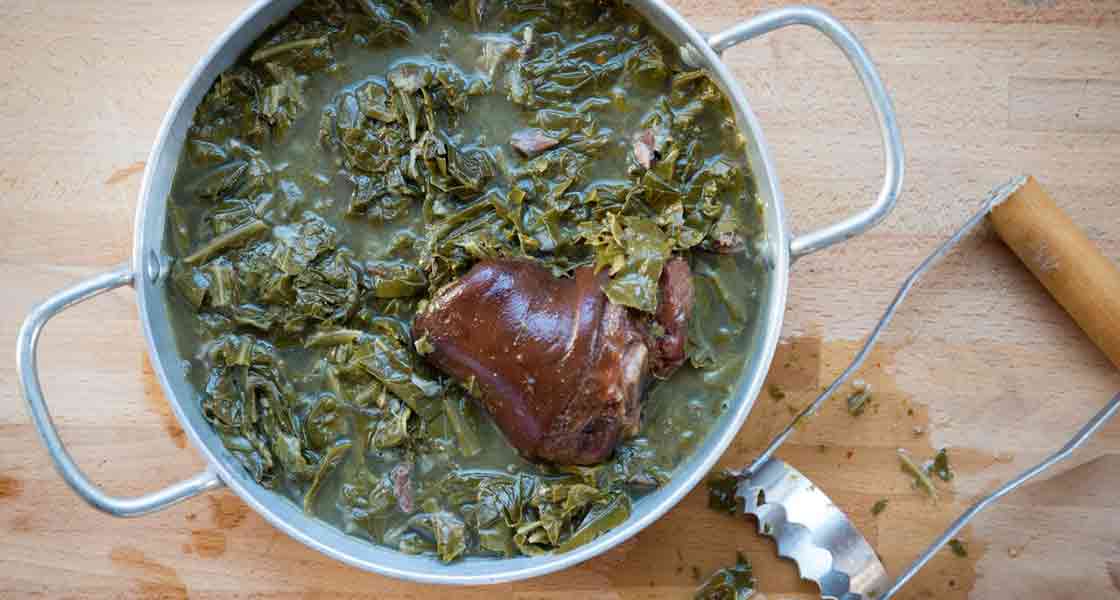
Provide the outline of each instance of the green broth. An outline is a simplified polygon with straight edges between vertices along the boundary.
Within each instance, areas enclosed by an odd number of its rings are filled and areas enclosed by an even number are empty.
[[[508,556],[567,550],[622,522],[634,501],[666,482],[724,412],[746,364],[765,267],[755,251],[762,236],[761,210],[730,107],[713,83],[683,66],[670,44],[622,4],[577,1],[424,3],[307,2],[263,36],[215,85],[199,108],[169,197],[168,249],[176,258],[168,294],[178,343],[204,414],[251,477],[348,533],[410,553],[433,554],[446,561],[469,555]],[[599,264],[642,279],[629,247],[611,234],[640,222],[655,223],[676,254],[690,258],[697,303],[689,339],[690,363],[647,392],[639,437],[625,442],[608,463],[593,468],[533,464],[519,457],[464,388],[426,365],[408,331],[413,316],[434,291],[486,256],[518,256],[541,262],[563,276],[580,265]],[[559,143],[526,157],[510,145],[511,136],[534,128]],[[641,309],[641,296],[607,289],[612,300]],[[635,145],[646,130],[653,162],[642,165]]]

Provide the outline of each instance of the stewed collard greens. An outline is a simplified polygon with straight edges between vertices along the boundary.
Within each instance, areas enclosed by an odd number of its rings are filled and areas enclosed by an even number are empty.
[[[763,231],[741,139],[726,99],[706,75],[683,65],[672,46],[631,10],[614,1],[572,0],[308,0],[268,32],[217,80],[198,108],[169,199],[168,246],[175,259],[169,295],[179,343],[205,417],[250,477],[353,535],[409,553],[428,553],[448,562],[469,555],[508,557],[570,550],[625,521],[635,499],[665,483],[724,409],[745,359],[762,267],[753,250]],[[689,365],[647,392],[639,435],[625,441],[604,464],[580,467],[532,464],[517,456],[475,401],[471,382],[453,382],[425,363],[430,341],[411,335],[412,319],[434,293],[480,260],[511,256],[534,260],[561,277],[586,264],[610,271],[603,289],[610,301],[638,311],[655,311],[660,270],[673,255],[689,259],[696,301],[688,339]]]

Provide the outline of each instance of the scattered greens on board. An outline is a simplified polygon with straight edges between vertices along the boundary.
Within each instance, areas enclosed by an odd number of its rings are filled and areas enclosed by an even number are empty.
[[[936,455],[931,466],[930,465],[929,471],[945,482],[950,482],[954,478],[954,474],[949,464],[947,449],[942,448]]]
[[[449,562],[468,555],[507,557],[569,551],[628,519],[633,501],[664,484],[719,417],[746,360],[763,267],[754,250],[762,233],[760,211],[740,135],[725,97],[704,73],[684,67],[671,45],[631,10],[612,0],[456,0],[307,0],[265,34],[216,81],[197,109],[169,200],[168,247],[175,260],[169,302],[203,415],[250,477],[354,536]],[[514,256],[539,261],[561,276],[590,263],[611,272],[603,290],[612,301],[644,312],[656,309],[656,285],[663,264],[673,253],[689,256],[695,275],[696,306],[689,344],[691,366],[651,390],[640,436],[623,444],[609,462],[595,467],[548,467],[526,463],[512,451],[472,397],[478,388],[453,384],[426,364],[430,341],[411,338],[411,318],[433,292],[483,258]]]
[[[950,466],[947,449],[943,447],[931,461],[927,462],[925,467],[919,466],[905,450],[899,448],[898,453],[902,470],[914,478],[916,487],[922,490],[936,500],[938,496],[934,482],[931,476],[935,476],[945,482],[951,482],[955,476]]]
[[[901,470],[913,478],[915,487],[919,489],[935,500],[939,499],[935,485],[925,469],[920,466],[915,462],[910,453],[903,449],[898,449],[897,454],[900,461]]]
[[[870,385],[864,384],[862,386],[856,387],[855,391],[847,398],[847,410],[851,416],[859,416],[863,414],[872,398],[872,391]]]
[[[739,551],[735,566],[719,569],[701,584],[694,595],[695,600],[746,600],[754,595],[756,582],[753,576],[751,562]]]
[[[711,476],[705,481],[708,492],[708,507],[714,510],[734,514],[739,505],[735,495],[740,480],[730,471],[725,470]]]

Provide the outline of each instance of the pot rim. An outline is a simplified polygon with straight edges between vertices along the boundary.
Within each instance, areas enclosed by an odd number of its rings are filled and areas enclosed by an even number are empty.
[[[745,123],[738,123],[758,149],[751,167],[760,186],[765,185],[770,200],[766,220],[767,251],[771,270],[766,298],[760,298],[760,340],[751,359],[759,366],[745,375],[730,405],[733,411],[725,413],[690,457],[677,467],[669,484],[639,501],[653,505],[645,510],[636,510],[626,522],[589,543],[570,552],[527,558],[466,560],[460,565],[472,565],[482,561],[511,566],[476,574],[459,573],[429,557],[407,556],[389,548],[411,566],[395,567],[347,552],[323,540],[331,535],[323,527],[374,548],[385,549],[355,538],[311,516],[299,524],[284,518],[262,500],[261,494],[276,494],[245,478],[239,465],[220,456],[201,437],[176,397],[156,342],[149,311],[152,304],[162,300],[146,275],[152,271],[152,253],[163,250],[152,240],[162,241],[163,232],[150,232],[144,223],[155,202],[166,201],[152,196],[157,175],[155,167],[170,144],[184,143],[173,135],[174,123],[199,85],[211,86],[212,81],[202,81],[207,71],[241,30],[276,0],[257,0],[222,33],[190,72],[164,116],[144,172],[135,222],[132,262],[141,324],[152,366],[176,416],[194,447],[204,456],[210,469],[243,500],[276,528],[309,547],[346,564],[383,575],[423,583],[448,584],[496,584],[539,576],[571,567],[611,549],[640,532],[671,509],[700,482],[738,434],[760,393],[779,339],[787,299],[790,258],[788,223],[775,169],[759,123],[749,105],[742,88],[704,37],[664,0],[641,0],[641,12],[648,18],[651,11],[671,22],[687,40],[689,50],[701,54],[705,69],[715,77]],[[166,263],[155,269],[166,274]]]

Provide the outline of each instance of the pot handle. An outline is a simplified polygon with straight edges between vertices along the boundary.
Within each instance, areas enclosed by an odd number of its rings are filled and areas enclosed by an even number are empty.
[[[790,250],[793,260],[854,237],[877,224],[888,215],[895,205],[900,192],[904,174],[903,148],[892,104],[875,67],[866,50],[851,31],[828,13],[820,9],[806,6],[789,6],[764,13],[710,37],[707,42],[717,54],[740,43],[785,27],[799,25],[812,27],[830,39],[846,56],[861,80],[878,122],[885,158],[885,175],[883,185],[873,205],[838,222],[796,237],[792,240]]]
[[[134,273],[128,265],[122,265],[111,271],[91,278],[56,294],[33,309],[21,327],[17,343],[17,367],[23,391],[32,419],[57,471],[80,497],[95,508],[118,517],[134,517],[157,511],[205,492],[222,487],[223,483],[214,472],[208,470],[156,492],[133,498],[121,498],[109,496],[85,476],[70,456],[58,435],[46,405],[38,376],[37,351],[39,336],[43,327],[51,318],[69,307],[116,288],[134,284]]]

